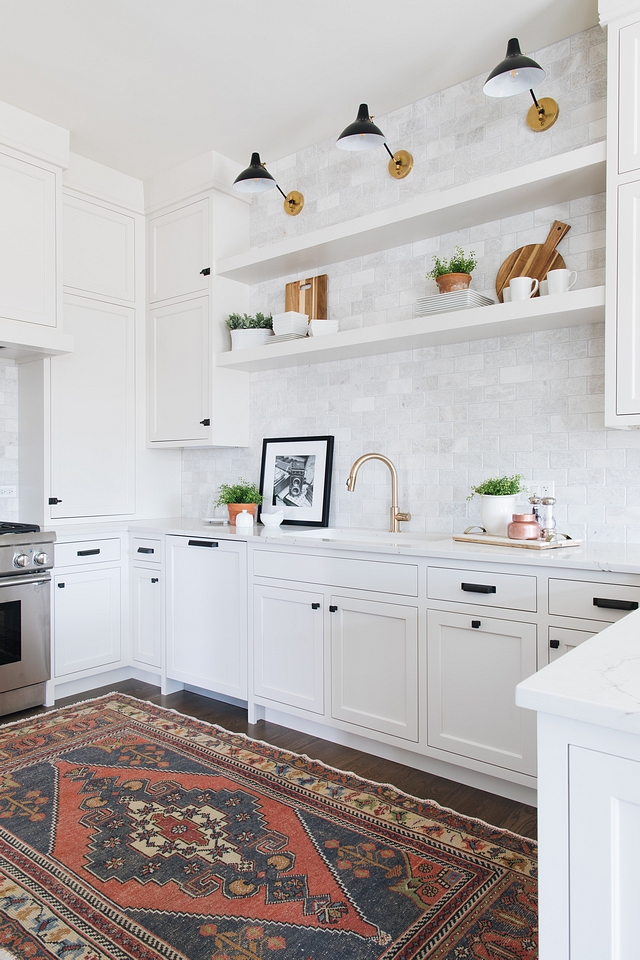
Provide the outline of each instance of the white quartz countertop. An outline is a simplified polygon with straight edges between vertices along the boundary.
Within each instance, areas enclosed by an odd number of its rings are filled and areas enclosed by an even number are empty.
[[[519,684],[516,690],[516,701],[521,707],[612,728],[629,733],[640,734],[640,609],[626,616]]]

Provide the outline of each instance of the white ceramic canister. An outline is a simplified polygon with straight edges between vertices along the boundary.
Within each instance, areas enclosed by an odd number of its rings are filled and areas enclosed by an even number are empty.
[[[237,514],[236,521],[236,526],[237,530],[246,530],[254,527],[254,517],[247,510],[243,510]]]
[[[481,495],[481,523],[488,535],[508,537],[507,528],[512,519],[518,495]]]

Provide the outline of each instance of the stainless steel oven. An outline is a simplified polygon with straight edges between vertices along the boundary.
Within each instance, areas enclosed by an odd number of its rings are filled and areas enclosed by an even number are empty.
[[[27,525],[10,525],[12,529],[3,532],[4,524],[0,524],[0,716],[45,703],[45,685],[50,676],[50,592],[54,534],[34,531],[32,525],[28,532],[12,532]]]

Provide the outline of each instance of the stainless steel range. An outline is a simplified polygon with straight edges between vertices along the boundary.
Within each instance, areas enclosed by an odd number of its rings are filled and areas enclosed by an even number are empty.
[[[53,543],[56,537],[54,532],[41,532],[38,525],[0,522],[0,716],[45,703],[45,683],[50,677],[50,570],[53,565]]]

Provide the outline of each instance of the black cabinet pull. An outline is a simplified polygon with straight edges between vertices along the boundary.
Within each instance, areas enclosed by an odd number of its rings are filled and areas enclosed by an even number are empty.
[[[463,582],[461,585],[461,589],[466,592],[470,592],[484,594],[491,594],[496,593],[496,586],[490,585],[467,583]]]
[[[560,641],[556,639],[552,639],[549,644],[550,648],[555,649],[559,649],[560,643]]]
[[[157,583],[159,582],[159,578],[151,578],[151,583]]]
[[[636,601],[610,599],[593,597],[593,605],[602,608],[616,609],[628,611],[637,610],[639,605]]]
[[[479,620],[472,620],[471,623],[472,628],[476,628],[476,629],[481,627],[481,621]]]
[[[315,609],[319,609],[321,605],[320,604],[319,602],[313,602],[311,605],[312,609],[317,610]]]
[[[56,505],[63,502],[61,501],[63,500],[56,498],[58,497],[52,497],[48,498],[48,504],[51,505]]]
[[[141,554],[154,554],[155,551],[154,548],[146,547],[137,547],[137,552]]]
[[[203,268],[200,272],[201,275],[208,276],[210,275],[210,267],[205,267],[207,268]]]
[[[333,613],[336,612],[337,612],[338,608],[336,605],[330,605],[329,607],[329,611]]]
[[[218,547],[218,542],[212,541],[188,540],[188,545],[191,546],[201,547],[216,548]]]
[[[61,582],[57,584],[57,587],[60,589],[67,587],[65,582]]]
[[[201,421],[200,422],[201,425],[206,426],[210,426],[210,419],[208,418],[206,418]]]
[[[84,556],[88,556],[99,555],[101,551],[99,548],[77,551],[77,556],[81,557]]]

